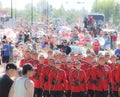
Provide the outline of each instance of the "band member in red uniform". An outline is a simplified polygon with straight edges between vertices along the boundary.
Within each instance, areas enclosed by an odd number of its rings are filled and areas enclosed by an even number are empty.
[[[24,62],[26,63],[30,63],[34,68],[33,64],[34,66],[34,58],[33,58],[36,51],[32,51],[32,50],[28,52],[28,57],[26,61]]]
[[[21,67],[25,66],[23,65],[26,64],[27,61],[29,61],[31,56],[30,55],[31,50],[30,52],[30,50],[26,50],[24,53],[24,60],[23,58],[20,62],[20,67]]]
[[[43,66],[41,73],[40,79],[41,85],[42,87],[40,88],[43,88],[44,92],[43,90],[43,96],[46,97],[50,97],[50,89],[48,81],[50,79],[48,79],[50,71],[54,69],[55,69],[54,64],[55,66],[54,57],[49,57],[48,61],[48,65]]]
[[[116,79],[116,84],[117,88],[120,88],[120,61],[118,60],[117,62],[118,66],[117,66]]]
[[[119,61],[114,64],[114,68],[112,70],[112,87],[113,93],[111,97],[113,96],[116,97],[120,97],[118,94],[118,90],[119,86],[117,83],[116,78],[117,70],[119,63]]]
[[[60,57],[61,65],[61,69],[66,70],[67,66],[66,65],[66,61],[67,57],[65,53],[61,54],[61,59]]]
[[[56,52],[54,55],[55,60],[60,60],[61,56],[61,52]]]
[[[105,61],[106,65],[111,65],[107,62],[109,61],[111,56],[109,52],[106,52],[105,55]]]
[[[112,88],[111,72],[111,68],[107,65],[105,63],[105,59],[104,58],[106,57],[102,56],[99,56],[98,63],[98,64],[95,68],[95,73],[94,71],[93,78],[94,80],[93,81],[96,87],[95,86],[96,93],[96,97],[108,97],[108,92],[110,88]]]
[[[32,64],[34,68],[38,68],[37,67],[39,64],[39,60],[38,59],[39,55],[38,55],[37,51],[33,51],[32,54],[33,64]]]
[[[116,55],[112,55],[110,59],[111,64],[110,62],[109,66],[111,67],[111,70],[113,70],[115,66],[117,60],[117,56]],[[109,61],[108,60],[108,62],[109,62]]]
[[[40,55],[39,58],[39,65],[38,65],[36,70],[35,71],[34,75],[34,79],[37,83],[36,82],[35,88],[34,97],[38,96],[36,97],[42,97],[43,90],[42,90],[41,86],[40,82],[41,84],[40,79],[41,71],[44,65],[44,59],[45,59],[43,55]]]
[[[44,62],[44,64],[48,64],[48,58],[51,56],[53,56],[53,51],[51,50],[50,49],[47,53],[48,56],[47,57]]]
[[[32,51],[32,54],[31,55],[33,60],[31,62],[33,67],[35,68],[33,77],[30,79],[33,80],[34,84],[35,91],[34,92],[34,97],[40,97],[41,93],[40,95],[40,88],[39,75],[38,71],[40,71],[38,67],[39,66],[38,53],[36,51]]]
[[[60,69],[61,63],[59,60],[56,60],[55,65],[56,69],[55,69],[51,71],[50,70],[49,77],[49,84],[51,92],[52,97],[63,97],[64,93],[64,92],[66,89],[66,83],[67,81],[65,71],[62,69]]]
[[[95,86],[93,82],[93,79],[94,69],[97,64],[97,59],[94,59],[92,62],[92,64],[88,69],[86,73],[87,73],[87,83],[88,89],[88,93],[87,97],[94,97],[95,93]]]
[[[70,57],[73,62],[74,60],[75,62],[75,55],[72,51],[70,54]]]
[[[66,62],[67,66],[67,67],[65,71],[66,71],[67,80],[66,87],[66,91],[65,96],[67,97],[71,97],[71,88],[70,81],[69,76],[70,78],[70,72],[72,71],[73,65],[71,59],[67,59],[67,64]]]
[[[81,69],[81,65],[80,61],[76,61],[75,64],[76,68],[72,69],[72,71],[70,73],[70,83],[71,87],[72,97],[86,97],[87,86],[86,85],[86,76],[85,72]]]
[[[83,69],[86,73],[88,69],[91,65],[93,59],[92,58],[91,54],[87,55],[88,56],[84,59],[86,60],[81,60],[83,59],[79,60],[82,62],[81,69]]]

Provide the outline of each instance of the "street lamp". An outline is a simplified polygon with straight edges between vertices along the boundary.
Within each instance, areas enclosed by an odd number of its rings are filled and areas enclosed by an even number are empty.
[[[47,18],[47,24],[48,26],[49,18],[49,14],[48,16],[49,12],[49,6],[47,1],[47,11],[46,9],[47,14],[46,12]]]

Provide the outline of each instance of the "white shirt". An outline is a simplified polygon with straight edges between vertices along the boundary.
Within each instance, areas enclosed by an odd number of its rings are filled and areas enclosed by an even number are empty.
[[[26,81],[30,79],[23,77],[21,77],[17,79],[14,84],[14,97],[27,97],[27,93],[26,89],[25,84]]]

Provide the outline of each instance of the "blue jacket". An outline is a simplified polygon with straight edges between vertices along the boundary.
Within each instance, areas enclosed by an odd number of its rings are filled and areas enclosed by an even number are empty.
[[[2,47],[3,50],[5,49],[7,50],[3,51],[3,55],[4,56],[10,56],[10,54],[11,48],[9,44],[7,44],[3,45],[3,49]]]
[[[115,53],[119,59],[120,60],[120,49],[116,49],[115,52]],[[117,55],[118,53],[119,55]]]

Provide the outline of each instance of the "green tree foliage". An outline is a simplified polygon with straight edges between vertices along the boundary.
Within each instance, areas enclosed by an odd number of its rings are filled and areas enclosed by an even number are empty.
[[[82,17],[88,14],[87,10],[83,9],[79,10],[72,9],[70,10],[65,10],[63,6],[62,6],[58,9],[53,11],[53,17],[56,18],[63,18],[70,24],[71,24],[77,21],[78,17]],[[84,10],[84,13],[83,11]]]
[[[50,19],[56,18],[60,18],[67,21],[70,25],[71,24],[77,21],[78,19],[78,17],[83,17],[88,14],[88,10],[87,12],[84,8],[80,10],[76,10],[72,9],[68,10],[65,10],[63,5],[60,5],[62,6],[58,9],[53,8],[47,1],[48,0],[40,0],[36,5],[35,7],[34,5],[33,12],[33,20],[35,21],[40,20],[41,17],[44,13],[44,18],[47,19],[47,18]],[[31,3],[28,3],[23,10],[18,10],[13,8],[13,17],[17,19],[24,19],[26,21],[30,22],[31,20]],[[6,8],[7,12],[8,10],[9,16],[11,13],[11,8]],[[1,2],[0,4],[1,6]]]
[[[117,24],[119,24],[120,22],[120,4],[116,3],[113,14],[113,21]]]
[[[46,18],[48,16],[49,17],[53,16],[52,15],[53,8],[52,7],[46,0],[41,0],[37,3],[36,8],[36,12],[40,14],[44,14]]]
[[[0,0],[0,10],[2,7],[2,2]]]
[[[92,12],[95,12],[104,14],[105,16],[106,21],[108,21],[112,18],[114,21],[112,22],[117,23],[118,23],[118,20],[120,22],[118,17],[120,16],[120,4],[116,3],[115,0],[96,0],[93,5],[92,10]]]

